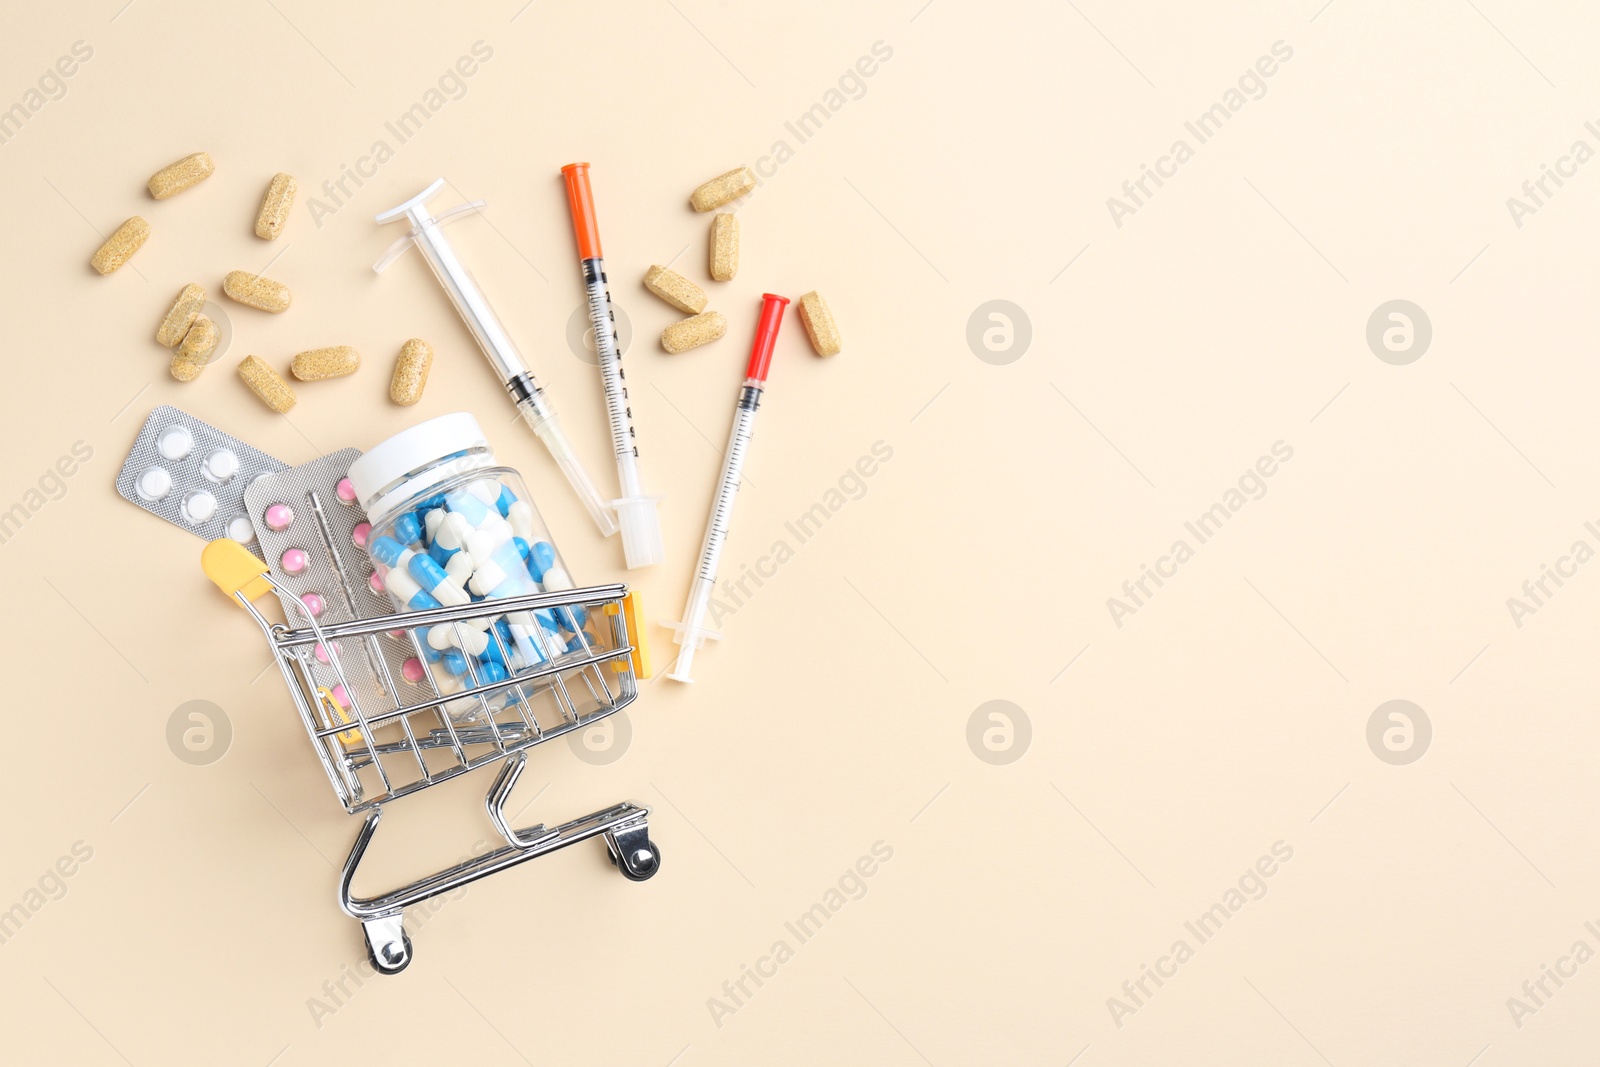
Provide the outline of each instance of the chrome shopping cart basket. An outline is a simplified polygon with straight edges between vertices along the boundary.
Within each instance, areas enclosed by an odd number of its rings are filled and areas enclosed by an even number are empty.
[[[308,610],[309,627],[293,629],[267,620],[253,602],[269,591],[283,592],[271,579],[268,566],[236,541],[224,539],[209,543],[201,554],[205,574],[226,594],[237,600],[260,626],[333,789],[348,812],[366,814],[339,879],[339,906],[362,924],[371,963],[379,973],[398,974],[412,959],[412,944],[403,926],[404,909],[502,870],[590,838],[602,837],[610,861],[630,880],[643,881],[659,871],[660,852],[648,835],[648,808],[626,801],[555,826],[512,827],[504,809],[533,746],[596,723],[626,707],[638,695],[639,652],[629,640],[630,627],[638,633],[637,600],[620,584],[535,594],[321,625]],[[491,822],[506,844],[375,897],[354,897],[351,885],[381,818],[383,804],[503,760],[484,802]],[[459,681],[431,665],[417,635],[417,627],[466,624],[521,612],[557,612],[576,622],[574,648],[499,681],[482,680],[474,669]],[[396,683],[383,642],[397,642],[422,665],[426,679],[404,687]],[[398,695],[410,688],[424,697],[408,703]],[[501,633],[491,624],[486,631],[498,642]]]

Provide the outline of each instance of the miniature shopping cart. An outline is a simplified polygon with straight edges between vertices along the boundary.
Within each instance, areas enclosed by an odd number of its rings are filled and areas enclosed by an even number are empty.
[[[294,629],[267,620],[253,602],[266,592],[279,590],[264,563],[237,542],[225,539],[210,543],[202,552],[202,567],[215,584],[244,607],[260,626],[335,792],[349,813],[367,813],[339,881],[339,904],[345,912],[362,923],[371,962],[380,973],[396,974],[410,963],[413,947],[403,927],[403,909],[510,867],[593,837],[602,837],[610,861],[630,880],[643,881],[659,871],[660,852],[648,835],[648,809],[626,801],[556,826],[512,827],[504,809],[533,746],[596,723],[624,708],[636,697],[640,655],[629,639],[630,626],[637,634],[636,601],[622,585],[597,586],[323,624],[307,611],[308,627]],[[502,760],[504,764],[485,797],[488,817],[507,844],[372,898],[353,896],[352,882],[380,821],[383,804]],[[575,647],[499,681],[484,681],[474,669],[458,681],[431,666],[418,634],[433,626],[460,627],[513,613],[555,613],[571,621]],[[397,682],[381,642],[397,642],[427,670],[425,683]],[[388,697],[372,707],[362,694],[385,693]],[[330,670],[339,687],[323,685]],[[488,626],[492,640],[501,640],[495,625]],[[412,702],[402,698],[410,691],[423,697]]]

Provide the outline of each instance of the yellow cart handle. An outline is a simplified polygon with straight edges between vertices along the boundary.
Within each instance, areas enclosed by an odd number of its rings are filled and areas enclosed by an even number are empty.
[[[268,565],[238,542],[229,538],[221,538],[207,543],[201,554],[202,569],[210,580],[230,599],[242,594],[245,599],[252,602],[272,589],[272,584],[266,576],[269,571]]]
[[[643,680],[651,677],[653,672],[641,595],[637,589],[628,591],[624,596],[620,610],[615,604],[607,604],[604,610],[608,615],[615,615],[620,611],[623,616],[633,650],[628,664],[618,660],[612,663],[612,669],[620,673],[627,670],[631,666],[637,679]]]

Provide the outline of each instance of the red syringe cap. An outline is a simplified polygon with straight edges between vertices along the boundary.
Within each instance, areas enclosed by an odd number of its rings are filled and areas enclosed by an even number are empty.
[[[781,324],[784,310],[790,301],[785,297],[767,293],[762,296],[763,302],[747,369],[746,378],[764,382],[767,376],[775,343]]]

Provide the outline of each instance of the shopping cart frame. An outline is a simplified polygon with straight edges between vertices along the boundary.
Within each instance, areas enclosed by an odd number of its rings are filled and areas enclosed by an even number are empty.
[[[620,583],[324,624],[306,610],[310,626],[294,629],[267,619],[253,602],[268,592],[286,593],[271,579],[267,565],[236,542],[224,539],[207,545],[201,564],[214,583],[248,612],[261,629],[332,786],[348,812],[366,814],[338,881],[338,904],[344,912],[362,924],[371,963],[378,973],[396,974],[409,964],[413,955],[403,910],[511,867],[595,837],[603,839],[609,861],[630,881],[645,881],[660,869],[660,850],[649,837],[648,808],[624,801],[555,826],[512,827],[505,808],[533,746],[590,726],[622,710],[637,697],[638,650],[629,641],[629,593]],[[506,843],[495,849],[371,897],[356,897],[352,885],[383,814],[382,804],[496,763],[504,763],[484,799],[489,820]],[[473,668],[460,691],[445,693],[420,644],[417,629],[448,624],[458,632],[473,621],[519,613],[566,612],[571,619],[580,609],[610,628],[610,644],[596,648],[584,626],[575,626],[582,647],[496,681],[481,679]],[[392,695],[400,691],[377,644],[380,635],[403,633],[428,673],[431,698],[367,711],[346,670],[346,656],[363,657]],[[345,710],[316,682],[313,651],[320,648],[351,703]],[[531,698],[548,694],[562,715],[556,725],[541,724]],[[484,725],[467,725],[450,712],[463,702],[481,705]],[[389,772],[410,757],[421,776],[397,786]],[[585,713],[567,687],[581,680],[595,700]],[[441,727],[418,737],[411,719],[432,712]],[[424,756],[431,751],[452,754],[456,762],[435,769]],[[382,790],[370,791],[358,772],[375,768]],[[398,724],[403,737],[388,742],[376,740],[377,732]],[[513,707],[521,721],[502,721]]]

